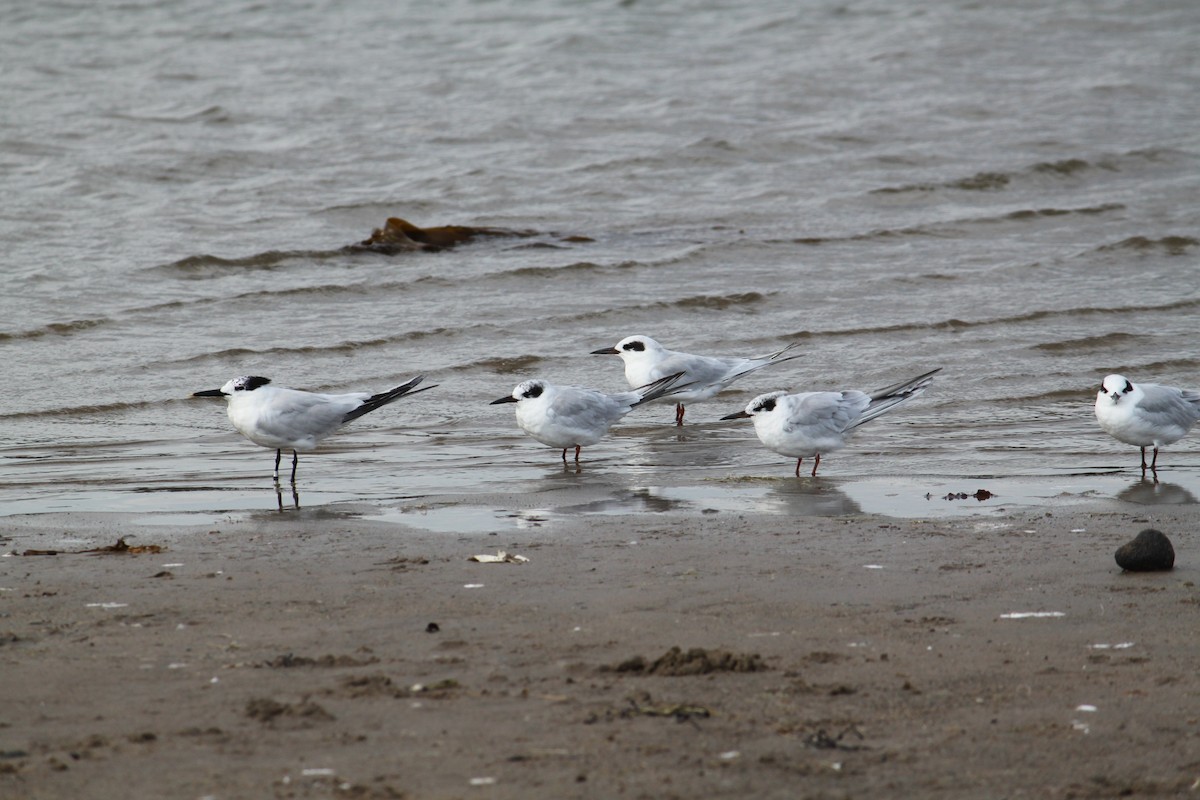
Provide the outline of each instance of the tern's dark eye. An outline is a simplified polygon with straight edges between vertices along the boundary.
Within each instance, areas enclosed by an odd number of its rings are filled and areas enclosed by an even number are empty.
[[[1132,383],[1127,380],[1123,393],[1129,393],[1133,391],[1133,387]]]
[[[534,385],[525,391],[522,396],[525,398],[535,398],[540,396],[543,392],[543,387],[540,385]]]
[[[1100,388],[1100,392],[1103,394],[1108,394],[1108,391],[1103,384],[1102,384]]]
[[[645,350],[645,346],[643,342],[635,340],[624,345],[622,349],[628,351],[634,351],[641,352]]]
[[[772,398],[764,401],[756,406],[755,411],[769,412],[774,410],[776,405],[776,400]]]

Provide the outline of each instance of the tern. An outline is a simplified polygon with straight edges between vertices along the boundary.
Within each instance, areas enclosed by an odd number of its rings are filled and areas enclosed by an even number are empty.
[[[798,478],[803,457],[815,456],[811,476],[816,477],[822,454],[841,449],[854,429],[920,395],[928,387],[939,368],[903,382],[868,394],[858,390],[806,392],[794,394],[778,391],[761,395],[750,402],[744,410],[721,418],[727,420],[752,417],[758,439],[769,449],[782,455],[797,458],[795,474]]]
[[[609,394],[590,388],[555,385],[540,379],[527,380],[517,385],[510,395],[494,400],[491,404],[514,403],[517,423],[525,433],[543,444],[562,449],[562,460],[566,462],[568,449],[575,447],[575,461],[579,461],[582,446],[594,444],[602,439],[613,425],[636,407],[673,392],[683,373],[677,372],[628,392]]]
[[[1120,374],[1111,374],[1104,378],[1096,397],[1095,414],[1101,428],[1119,441],[1140,447],[1142,473],[1147,469],[1145,456],[1147,447],[1153,446],[1153,457],[1148,469],[1155,472],[1159,448],[1182,439],[1200,418],[1200,391],[1148,383],[1135,384]]]
[[[291,483],[295,483],[299,452],[314,450],[319,441],[349,422],[404,396],[431,389],[432,385],[413,391],[425,376],[418,376],[388,391],[372,395],[367,393],[323,394],[273,386],[268,378],[257,376],[242,376],[230,380],[219,389],[194,392],[194,397],[225,397],[227,401],[227,414],[235,429],[255,444],[276,451],[274,478],[278,482],[282,451],[289,448],[293,453]]]
[[[684,382],[690,385],[688,389],[670,395],[676,402],[676,425],[682,425],[685,412],[685,402],[698,402],[710,399],[738,379],[770,365],[798,358],[799,354],[785,355],[799,344],[793,343],[776,352],[752,357],[719,357],[691,354],[667,349],[649,336],[634,335],[622,339],[616,346],[592,351],[593,355],[612,354],[620,356],[624,364],[626,378],[631,387],[641,386],[673,373],[682,372]]]

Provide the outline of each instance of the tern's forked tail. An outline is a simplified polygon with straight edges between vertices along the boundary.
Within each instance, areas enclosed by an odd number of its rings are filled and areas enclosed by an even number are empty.
[[[342,420],[344,424],[392,402],[407,394],[414,394],[431,389],[438,385],[432,385],[413,391],[416,386],[423,380],[424,376],[420,375],[407,382],[390,390],[372,396],[363,402],[361,406],[345,414]]]
[[[785,347],[775,352],[753,357],[755,361],[762,360],[771,363],[777,363],[801,357],[802,354],[798,353],[788,355],[791,351],[799,346],[800,342],[796,341],[789,344]]]
[[[630,405],[630,408],[646,403],[682,390],[693,385],[693,381],[676,386],[676,382],[686,373],[680,371],[633,390],[635,394],[639,395],[639,399]]]
[[[870,402],[859,419],[850,427],[856,427],[874,419],[886,412],[920,395],[932,382],[933,376],[942,369],[937,368],[914,378],[870,393]]]

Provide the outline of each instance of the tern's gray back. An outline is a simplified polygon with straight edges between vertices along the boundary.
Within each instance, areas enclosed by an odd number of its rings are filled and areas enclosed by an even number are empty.
[[[294,438],[310,435],[320,438],[331,433],[342,425],[345,414],[360,404],[368,395],[361,393],[335,395],[311,393],[281,388],[263,409],[261,424]]]
[[[857,390],[838,392],[812,392],[788,396],[789,405],[786,430],[804,431],[809,438],[818,438],[832,434],[839,435],[848,429],[856,426],[863,412],[870,402],[870,397]]]
[[[1186,430],[1200,420],[1200,392],[1155,384],[1140,384],[1144,396],[1136,407],[1136,413],[1156,426],[1175,425]]]
[[[731,379],[727,377],[744,360],[735,358],[722,358],[674,352],[656,365],[655,373],[659,378],[680,372],[685,373],[687,380],[700,387],[716,384]]]
[[[635,391],[610,395],[591,389],[576,387],[560,387],[549,409],[559,423],[586,428],[611,424],[625,415],[641,397]]]

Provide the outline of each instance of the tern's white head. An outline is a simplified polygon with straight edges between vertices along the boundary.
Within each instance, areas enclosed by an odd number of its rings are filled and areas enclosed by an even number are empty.
[[[1107,398],[1114,404],[1118,404],[1124,398],[1130,398],[1134,403],[1144,393],[1125,377],[1118,374],[1109,374],[1103,381],[1097,396],[1098,404]]]
[[[621,340],[615,347],[594,351],[593,354],[617,354],[625,361],[642,359],[647,357],[655,358],[666,350],[656,340],[644,335],[632,335]]]
[[[271,382],[269,378],[258,376],[241,376],[228,381],[219,389],[196,392],[193,396],[214,396],[235,397],[242,393],[251,392]]]
[[[778,399],[787,395],[787,391],[776,391],[769,393],[760,395],[750,402],[744,411],[747,415],[752,417],[757,415],[768,414],[772,412],[776,409]]]
[[[518,403],[524,400],[535,400],[543,396],[547,389],[548,385],[545,381],[538,379],[531,379],[518,384],[513,390],[510,395],[491,402],[493,404],[510,403],[508,402]]]
[[[776,409],[778,399],[787,395],[789,393],[781,390],[760,395],[753,399],[744,410],[721,418],[723,420],[760,417],[771,413]]]

